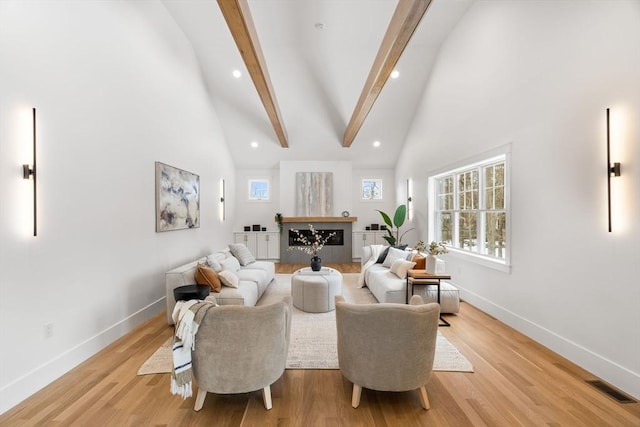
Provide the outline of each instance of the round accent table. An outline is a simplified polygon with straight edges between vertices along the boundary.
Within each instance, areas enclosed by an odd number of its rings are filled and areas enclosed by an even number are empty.
[[[313,272],[309,267],[298,270],[293,273],[291,281],[291,288],[293,304],[296,308],[306,312],[318,313],[327,312],[335,310],[335,295],[342,295],[342,274],[335,269],[323,268],[318,272]]]
[[[173,290],[174,296],[175,301],[185,301],[193,299],[204,300],[210,293],[211,288],[207,285],[192,284],[178,287]]]

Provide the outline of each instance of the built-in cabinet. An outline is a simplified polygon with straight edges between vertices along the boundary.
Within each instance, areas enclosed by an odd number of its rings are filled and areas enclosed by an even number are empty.
[[[389,244],[384,240],[384,236],[388,235],[387,231],[354,231],[352,239],[352,257],[355,259],[360,259],[362,256],[362,248],[365,246],[375,244]]]
[[[246,245],[250,252],[254,255],[256,259],[273,260],[277,260],[280,256],[280,233],[276,231],[271,232],[268,231],[264,232],[234,232],[234,239],[235,243],[242,243]]]

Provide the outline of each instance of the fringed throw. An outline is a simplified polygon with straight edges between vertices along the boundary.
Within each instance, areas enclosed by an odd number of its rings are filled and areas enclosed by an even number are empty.
[[[178,301],[174,309],[172,316],[176,326],[176,330],[172,349],[173,359],[173,367],[171,381],[171,393],[175,395],[180,395],[184,400],[192,395],[192,368],[191,351],[195,349],[195,342],[197,331],[202,320],[207,311],[212,307],[218,306],[215,302],[208,301],[189,300],[191,301]]]

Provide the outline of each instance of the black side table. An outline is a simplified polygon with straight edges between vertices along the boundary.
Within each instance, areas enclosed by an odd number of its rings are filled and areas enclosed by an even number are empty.
[[[210,286],[204,285],[192,284],[178,287],[173,290],[174,296],[175,301],[184,301],[193,299],[204,300],[210,293]]]

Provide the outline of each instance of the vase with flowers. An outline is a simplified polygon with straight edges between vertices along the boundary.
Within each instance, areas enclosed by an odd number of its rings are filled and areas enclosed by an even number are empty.
[[[292,229],[291,231],[296,234],[296,241],[301,244],[298,245],[290,246],[288,250],[297,249],[312,256],[310,266],[313,271],[321,271],[321,259],[318,255],[324,246],[336,233],[334,232],[329,233],[315,229],[313,225],[309,224],[309,230],[301,230],[303,231]]]
[[[438,261],[437,255],[449,253],[444,243],[445,242],[438,242],[432,241],[429,245],[428,250],[428,254],[425,261],[426,272],[432,274],[436,274],[437,259]]]

